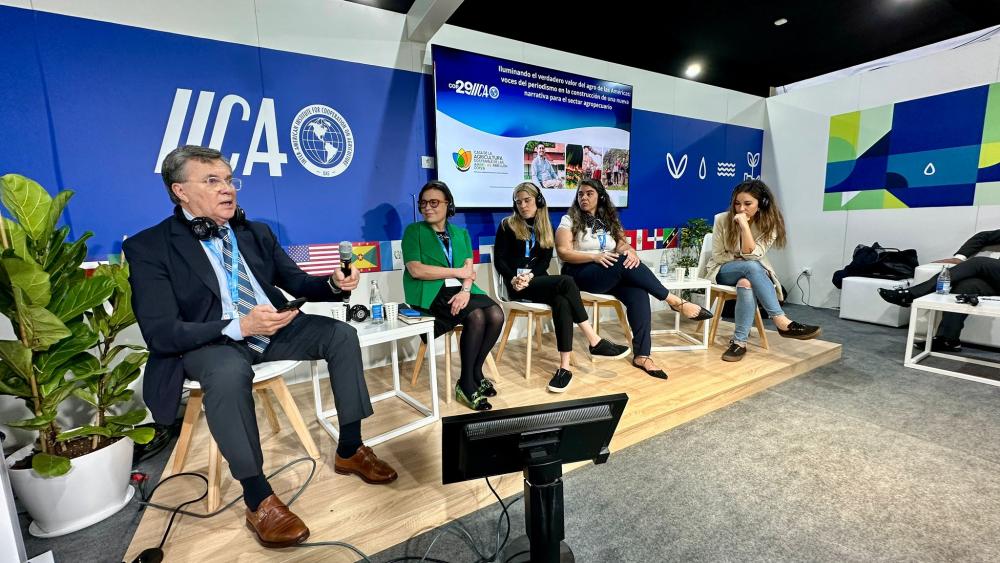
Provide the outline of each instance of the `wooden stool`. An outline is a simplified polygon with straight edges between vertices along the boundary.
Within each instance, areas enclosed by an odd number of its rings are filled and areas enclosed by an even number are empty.
[[[314,459],[319,459],[320,454],[288,389],[282,375],[296,368],[301,362],[288,360],[261,363],[253,366],[254,373],[253,390],[260,399],[272,432],[277,433],[281,430],[269,396],[265,393],[269,388],[273,393],[309,456]],[[190,393],[182,424],[182,428],[175,448],[176,452],[172,468],[172,474],[182,472],[186,461],[194,428],[202,411],[203,392],[199,383],[195,381],[186,380],[184,386]],[[222,457],[216,442],[210,433],[209,438],[208,494],[207,499],[209,513],[215,511],[220,503],[221,467]]]

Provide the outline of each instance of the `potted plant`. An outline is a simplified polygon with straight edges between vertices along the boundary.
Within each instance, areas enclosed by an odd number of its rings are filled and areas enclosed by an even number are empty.
[[[686,276],[691,276],[697,273],[695,269],[699,266],[699,261],[702,247],[705,235],[713,231],[711,227],[704,218],[692,218],[687,221],[686,225],[682,227],[680,239],[680,256],[675,263],[675,267],[686,267]]]
[[[68,242],[69,227],[55,228],[73,192],[65,190],[53,198],[38,184],[20,175],[0,176],[0,199],[14,220],[3,218],[0,228],[0,312],[10,320],[17,340],[0,341],[0,392],[22,399],[34,416],[8,425],[38,431],[34,452],[10,470],[12,485],[34,521],[28,529],[35,536],[50,537],[81,529],[118,511],[134,493],[128,483],[134,443],[151,440],[153,430],[132,428],[145,417],[144,409],[109,415],[109,408],[132,397],[127,385],[137,377],[146,358],[145,351],[134,351],[112,366],[122,352],[135,347],[113,346],[113,338],[133,321],[126,266],[105,267],[89,277],[80,267],[86,256],[89,231],[73,242]],[[59,408],[72,395],[96,407],[95,424],[64,432],[56,420]],[[98,356],[90,352],[97,345]]]

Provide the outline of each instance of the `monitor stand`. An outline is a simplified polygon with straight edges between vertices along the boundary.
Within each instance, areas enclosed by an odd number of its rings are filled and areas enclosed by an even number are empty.
[[[531,464],[531,460],[546,457],[543,452],[529,452],[526,459],[529,463],[523,471],[524,479],[525,521],[527,535],[518,537],[511,541],[504,551],[505,559],[521,552],[522,554],[512,559],[511,563],[574,563],[575,559],[571,549],[564,540],[564,513],[562,471],[562,464],[560,460],[548,460],[544,462]]]

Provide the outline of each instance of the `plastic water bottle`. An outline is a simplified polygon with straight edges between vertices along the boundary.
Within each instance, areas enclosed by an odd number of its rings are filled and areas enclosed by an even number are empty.
[[[659,264],[659,276],[667,276],[669,269],[666,249],[665,248],[663,252],[662,252]]]
[[[381,324],[385,322],[385,316],[383,306],[383,300],[376,280],[371,280],[369,304],[371,309],[371,316],[373,324]]]
[[[947,267],[942,267],[942,270],[937,279],[936,293],[941,294],[951,294],[951,282],[950,269]]]

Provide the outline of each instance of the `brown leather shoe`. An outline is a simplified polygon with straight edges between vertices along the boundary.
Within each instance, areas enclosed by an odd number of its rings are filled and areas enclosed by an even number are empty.
[[[356,474],[368,484],[387,484],[396,480],[398,476],[395,470],[387,463],[379,459],[370,447],[361,445],[354,455],[345,459],[338,455],[335,456],[335,471],[339,474]]]
[[[259,543],[267,548],[280,548],[292,546],[304,542],[309,536],[309,530],[301,519],[293,513],[287,507],[274,493],[261,502],[256,511],[246,510],[246,526],[254,532]]]

